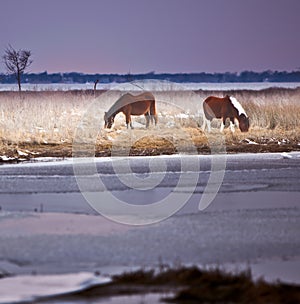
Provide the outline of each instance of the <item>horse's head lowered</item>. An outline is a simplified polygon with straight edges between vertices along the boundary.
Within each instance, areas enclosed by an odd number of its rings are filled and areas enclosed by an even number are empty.
[[[104,119],[105,125],[104,123],[104,128],[109,128],[109,130],[112,126],[114,122],[114,117],[113,115],[109,116],[108,115],[106,111],[104,115]]]
[[[249,116],[248,118],[245,114],[241,114],[238,118],[239,123],[239,127],[242,133],[243,132],[248,132],[250,124],[249,121]]]
[[[234,97],[226,95],[225,99],[226,98],[230,100],[232,105],[235,109],[237,113],[235,117],[238,120],[239,124],[238,123],[240,131],[243,132],[248,132],[250,124],[249,122],[249,118],[246,113],[244,109],[240,103]]]

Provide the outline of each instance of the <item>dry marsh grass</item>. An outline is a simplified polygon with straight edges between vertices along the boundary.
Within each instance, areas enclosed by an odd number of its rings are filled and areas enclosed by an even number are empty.
[[[158,126],[145,131],[145,120],[143,116],[133,117],[134,124],[137,128],[132,131],[126,129],[124,116],[120,114],[116,116],[115,126],[113,130],[103,130],[103,114],[124,92],[116,91],[98,92],[96,99],[91,91],[75,91],[61,92],[57,91],[27,92],[20,98],[17,92],[0,92],[0,150],[4,153],[14,154],[20,148],[39,151],[39,155],[56,154],[54,155],[70,156],[74,137],[80,128],[85,128],[83,140],[95,140],[97,155],[109,155],[112,147],[118,147],[122,151],[122,145],[126,146],[130,143],[129,151],[134,155],[140,154],[144,155],[165,153],[169,154],[186,151],[192,153],[196,151],[190,148],[192,144],[199,153],[210,151],[206,134],[201,131],[202,119],[202,101],[210,95],[221,96],[227,94],[235,96],[243,106],[250,118],[251,127],[248,133],[242,133],[238,130],[233,134],[225,129],[225,138],[228,152],[300,150],[300,89],[279,89],[275,88],[258,91],[247,90],[231,91],[167,91],[153,92],[157,101],[157,110],[159,118]],[[214,129],[211,136],[219,136],[218,129],[221,123],[217,120],[211,125]]]

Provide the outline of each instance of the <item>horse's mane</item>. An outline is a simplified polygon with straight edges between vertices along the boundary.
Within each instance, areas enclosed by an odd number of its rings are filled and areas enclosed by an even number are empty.
[[[121,96],[110,108],[107,112],[108,117],[109,117],[118,113],[119,110],[124,106],[132,103],[135,102],[143,100],[155,100],[153,94],[150,92],[144,92],[138,95],[132,95],[131,93],[127,93]]]
[[[247,117],[248,117],[244,109],[240,103],[239,103],[235,97],[230,96],[229,98],[233,106],[237,109],[239,116],[243,114]]]

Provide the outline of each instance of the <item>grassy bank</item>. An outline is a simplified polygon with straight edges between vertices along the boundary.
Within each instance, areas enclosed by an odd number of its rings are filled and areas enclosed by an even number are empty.
[[[218,269],[204,270],[197,267],[181,267],[177,269],[165,269],[158,272],[153,270],[140,270],[113,276],[111,283],[105,285],[92,287],[86,290],[62,297],[60,299],[77,300],[94,300],[117,296],[153,293],[172,293],[174,296],[163,297],[160,302],[165,303],[242,303],[246,304],[259,303],[270,303],[274,304],[289,303],[298,303],[300,300],[300,291],[299,286],[280,282],[272,283],[265,282],[263,279],[256,281],[253,280],[250,270],[238,273],[229,273]]]
[[[251,126],[248,133],[241,133],[238,129],[233,135],[228,129],[223,133],[227,152],[270,152],[300,150],[300,89],[282,89],[275,88],[258,91],[244,90],[227,92],[199,91],[173,91],[153,92],[156,98],[159,121],[157,128],[144,129],[145,121],[144,116],[132,117],[137,129],[132,131],[126,129],[123,114],[117,115],[114,130],[103,130],[103,113],[124,93],[117,91],[97,92],[96,99],[91,91],[62,91],[24,92],[21,99],[17,92],[0,92],[0,155],[13,158],[30,158],[40,156],[71,156],[74,139],[79,129],[85,128],[82,138],[82,143],[86,140],[95,144],[95,152],[97,156],[122,155],[151,155],[181,153],[210,153],[211,147],[209,143],[220,136],[218,129],[220,125],[220,121],[215,121],[212,126],[217,129],[208,135],[201,131],[202,119],[202,101],[209,95],[221,96],[228,94],[235,96],[243,106],[250,118]]]

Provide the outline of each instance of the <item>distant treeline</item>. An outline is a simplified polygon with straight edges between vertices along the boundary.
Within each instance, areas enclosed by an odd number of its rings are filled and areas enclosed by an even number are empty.
[[[98,79],[100,83],[121,83],[148,79],[165,80],[180,83],[185,83],[189,82],[198,83],[204,82],[205,83],[246,82],[300,82],[300,71],[287,72],[271,71],[258,72],[248,71],[244,71],[240,73],[180,73],[170,74],[172,73],[163,73],[157,74],[154,72],[142,74],[126,74],[122,75],[118,74],[86,74],[74,72],[70,73],[58,73],[48,74],[47,72],[39,73],[31,73],[22,75],[22,82],[26,83],[87,83],[94,82]],[[16,83],[15,75],[10,75],[0,74],[0,84]]]

